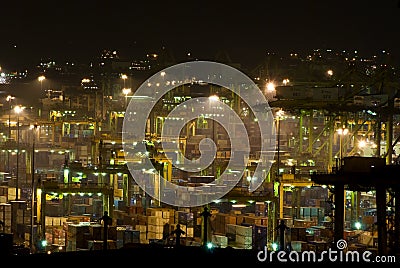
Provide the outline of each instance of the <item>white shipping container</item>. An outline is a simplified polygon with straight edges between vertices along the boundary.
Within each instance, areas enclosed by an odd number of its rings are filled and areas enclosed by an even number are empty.
[[[245,236],[250,236],[251,238],[252,234],[252,227],[246,226],[237,225],[236,228],[236,235]]]
[[[226,233],[229,234],[236,234],[236,227],[239,225],[233,224],[226,224]]]
[[[312,89],[312,99],[316,101],[338,101],[339,97],[339,90],[337,87],[333,88],[318,88],[318,87]]]
[[[312,88],[299,87],[291,86],[277,86],[276,89],[276,98],[279,99],[285,99],[289,100],[298,99],[311,99],[312,97]]]
[[[246,236],[240,235],[236,235],[236,237],[235,241],[240,244],[250,244],[251,246],[252,242],[252,236]]]
[[[228,246],[228,238],[227,236],[217,235],[212,235],[212,240],[211,240],[213,244],[217,245],[219,247],[224,248]]]
[[[304,251],[302,250],[304,246],[303,245],[307,243],[303,241],[291,241],[291,246],[293,251],[300,252]]]

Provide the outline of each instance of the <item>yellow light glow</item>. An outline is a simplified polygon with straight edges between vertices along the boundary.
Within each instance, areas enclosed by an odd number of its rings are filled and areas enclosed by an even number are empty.
[[[267,87],[266,87],[268,92],[272,92],[275,91],[275,84],[273,82],[269,82],[267,85]]]

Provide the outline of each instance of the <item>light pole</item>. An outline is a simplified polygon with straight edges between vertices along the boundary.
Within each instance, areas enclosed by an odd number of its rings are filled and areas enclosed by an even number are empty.
[[[32,148],[31,169],[31,192],[32,190],[31,197],[31,224],[30,241],[30,245],[32,253],[33,253],[34,247],[34,226],[35,206],[36,193],[35,176],[35,149],[36,131],[38,128],[38,126],[39,125],[35,124],[30,127],[33,129],[32,144]]]
[[[279,182],[279,177],[280,173],[279,168],[280,170],[280,131],[281,127],[280,124],[281,118],[284,114],[284,112],[281,108],[280,110],[276,112],[277,128],[277,179]]]
[[[9,104],[9,108],[8,121],[8,140],[12,139],[11,138],[11,113],[12,105],[11,101],[16,98],[10,95],[8,95],[6,99],[6,100]]]
[[[267,249],[269,248],[270,234],[271,228],[272,230],[271,225],[273,220],[271,220],[270,207],[271,200],[264,201],[267,203],[267,230],[266,241],[266,245]]]
[[[126,74],[121,74],[121,79],[123,79],[123,90],[126,86],[126,82],[125,82],[128,77]]]
[[[209,98],[210,103],[212,106],[213,115],[212,116],[213,121],[212,122],[212,139],[215,144],[216,144],[215,139],[215,116],[216,118],[215,109],[215,105],[218,101],[219,103],[219,96],[215,95],[210,95]],[[212,175],[215,176],[215,180],[216,179],[215,168],[215,161],[217,159],[213,159],[215,160],[212,162]]]
[[[128,94],[132,93],[131,92],[131,89],[129,88],[125,88],[125,86],[122,90],[124,95],[125,95],[125,109],[127,106],[127,102],[128,104],[127,99]]]
[[[127,106],[127,96],[131,91],[131,89],[130,88],[126,88],[126,79],[129,77],[125,74],[121,74],[121,78],[123,81],[123,86],[122,91],[125,96],[125,109]]]
[[[43,81],[47,78],[43,75],[42,75],[38,77],[38,81],[40,82],[41,88],[40,87],[41,91],[41,93],[43,89],[42,84],[43,86]]]
[[[283,216],[283,198],[282,191],[283,187],[282,183],[280,179],[280,142],[281,122],[280,124],[281,119],[284,115],[284,111],[281,109],[276,112],[276,118],[277,126],[276,124],[277,130],[277,163],[276,167],[277,171],[276,174],[275,183],[278,183],[279,187],[279,199],[276,199],[273,205],[274,205],[274,215],[273,217],[274,221],[273,226],[275,226],[275,220],[277,217],[282,218]],[[275,230],[275,227],[273,227],[273,230]]]
[[[276,88],[274,83],[272,82],[268,82],[266,85],[266,96],[268,100],[273,100],[276,93]]]
[[[11,139],[11,115],[12,105],[11,101],[16,98],[8,94],[6,100],[9,104],[8,122],[8,136],[7,140],[10,141]],[[7,157],[7,166],[8,170],[6,171],[10,172],[10,159],[9,152],[8,150]]]
[[[20,124],[19,115],[22,111],[23,109],[20,105],[16,105],[18,106],[15,106],[14,110],[17,115],[17,141],[16,164],[16,200],[19,200],[19,143],[20,137],[19,139],[20,134],[19,132],[20,128]]]
[[[344,155],[343,150],[343,140],[345,135],[347,135],[349,130],[343,126],[343,127],[338,129],[337,131],[339,135],[339,156],[340,162],[341,162]]]

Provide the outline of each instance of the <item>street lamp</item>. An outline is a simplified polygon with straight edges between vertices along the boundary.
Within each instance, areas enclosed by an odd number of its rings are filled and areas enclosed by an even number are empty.
[[[125,74],[121,74],[121,79],[123,79],[123,88],[127,87],[126,86],[125,80],[129,77]]]
[[[273,100],[276,94],[276,87],[274,83],[275,82],[269,81],[271,82],[267,82],[265,89],[265,94],[268,100]]]
[[[129,88],[125,88],[125,86],[122,90],[124,95],[125,95],[125,109],[127,106],[127,102],[128,104],[127,99],[128,94],[132,93],[131,92],[131,89]]]
[[[35,204],[36,195],[35,174],[35,150],[36,132],[37,128],[38,130],[38,126],[39,125],[35,124],[31,126],[31,129],[33,129],[32,142],[32,147],[31,168],[31,217],[31,224],[30,241],[30,245],[32,252],[34,248],[34,224],[35,208],[34,204]]]
[[[40,82],[41,88],[40,88],[42,92],[43,88],[42,85],[44,80],[47,78],[43,75],[42,75],[38,77],[38,81]]]
[[[338,129],[337,131],[340,138],[339,141],[339,158],[341,162],[342,160],[343,155],[344,157],[343,146],[343,142],[344,136],[348,134],[349,130],[343,126],[343,127]]]
[[[277,130],[277,178],[279,181],[280,170],[279,172],[280,166],[280,130],[281,128],[280,123],[281,119],[284,115],[285,112],[281,109],[280,110],[276,112]]]
[[[12,105],[11,101],[16,98],[10,95],[9,94],[6,98],[6,100],[9,104],[9,108],[8,123],[8,139],[12,138],[11,137],[11,113]]]
[[[23,108],[22,106],[18,105],[14,107],[14,111],[17,115],[17,142],[16,167],[16,200],[19,200],[19,161],[19,143],[20,137],[19,139],[20,133],[19,134],[20,125],[19,114],[22,112]]]
[[[11,139],[11,115],[12,105],[11,101],[16,98],[14,96],[8,95],[6,98],[6,100],[9,104],[8,122],[8,141],[12,140]],[[10,170],[10,166],[9,151],[7,154],[7,161],[8,173]]]
[[[272,82],[268,82],[266,86],[267,91],[270,92],[274,92],[276,87],[274,86],[276,85]]]

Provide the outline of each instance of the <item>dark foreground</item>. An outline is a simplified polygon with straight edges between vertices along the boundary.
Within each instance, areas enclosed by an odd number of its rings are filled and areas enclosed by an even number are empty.
[[[160,247],[151,245],[145,246],[132,246],[119,249],[98,250],[67,252],[56,252],[49,254],[42,253],[38,254],[22,255],[6,255],[0,259],[8,259],[14,264],[32,262],[32,264],[41,263],[55,263],[66,265],[74,265],[70,267],[78,267],[98,265],[131,265],[136,266],[140,264],[152,267],[160,265],[168,267],[196,267],[199,265],[210,265],[209,268],[218,263],[225,264],[232,263],[239,264],[239,263],[248,265],[258,263],[257,258],[257,253],[254,251],[229,248],[221,248],[207,249],[202,247],[184,246],[177,248]]]
[[[6,256],[2,256],[1,260],[10,260],[13,265],[26,264],[35,264],[74,265],[70,267],[96,266],[101,264],[101,267],[110,266],[133,265],[131,266],[145,265],[151,267],[162,265],[159,267],[197,267],[202,264],[205,267],[213,267],[220,265],[235,267],[265,267],[271,264],[286,264],[295,265],[301,263],[316,264],[320,267],[324,263],[363,264],[368,264],[362,260],[356,261],[333,261],[326,258],[322,259],[320,255],[316,255],[316,259],[307,260],[295,259],[297,254],[292,254],[290,259],[288,253],[283,252],[279,261],[277,257],[278,252],[267,253],[254,250],[230,248],[218,248],[208,249],[204,247],[184,246],[177,248],[152,245],[131,245],[120,249],[116,249],[67,252],[57,252],[50,254],[10,255]]]

